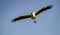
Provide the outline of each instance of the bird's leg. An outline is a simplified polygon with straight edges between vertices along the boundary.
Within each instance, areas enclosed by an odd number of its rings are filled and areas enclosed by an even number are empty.
[[[36,25],[36,20],[34,18],[33,20]]]
[[[36,20],[34,22],[36,25]]]

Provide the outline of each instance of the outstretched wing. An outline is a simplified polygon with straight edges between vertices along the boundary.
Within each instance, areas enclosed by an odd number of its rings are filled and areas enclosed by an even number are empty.
[[[18,17],[12,20],[12,22],[13,22],[23,19],[31,17],[31,14],[27,14],[27,15],[18,16]]]
[[[50,6],[46,6],[42,8],[35,12],[34,11],[35,15],[36,15],[48,9],[52,8],[52,5],[48,5]]]

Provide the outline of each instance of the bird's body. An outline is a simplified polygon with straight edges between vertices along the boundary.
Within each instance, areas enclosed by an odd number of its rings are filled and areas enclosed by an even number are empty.
[[[36,20],[36,15],[37,15],[42,12],[48,9],[52,8],[52,5],[48,5],[50,6],[46,6],[30,14],[20,16],[12,20],[14,22],[18,20],[25,19],[25,18],[29,18],[32,17],[30,18],[34,20],[34,23],[36,23],[35,18]]]
[[[35,12],[31,13],[31,19],[35,19],[36,17],[35,13],[33,13]]]

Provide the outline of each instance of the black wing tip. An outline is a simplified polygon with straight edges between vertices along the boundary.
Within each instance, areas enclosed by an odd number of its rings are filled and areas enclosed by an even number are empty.
[[[49,9],[53,7],[52,5],[48,5],[47,8]]]
[[[12,20],[10,21],[15,22],[17,20]]]
[[[12,20],[12,22],[16,22],[16,21],[20,20],[20,18],[16,18]]]
[[[10,21],[15,22],[18,21],[16,20],[18,19],[14,19]]]

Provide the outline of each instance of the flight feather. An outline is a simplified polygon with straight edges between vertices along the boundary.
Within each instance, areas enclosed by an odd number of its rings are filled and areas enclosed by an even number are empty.
[[[52,8],[52,5],[48,5],[50,6],[46,6],[36,11],[35,14],[36,15],[48,9]]]
[[[27,14],[25,15],[19,16],[12,20],[12,22],[16,22],[15,21],[27,18],[31,17],[31,14]]]

